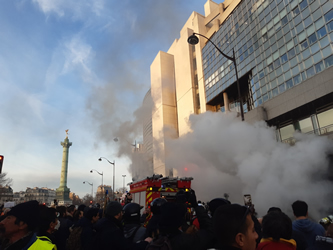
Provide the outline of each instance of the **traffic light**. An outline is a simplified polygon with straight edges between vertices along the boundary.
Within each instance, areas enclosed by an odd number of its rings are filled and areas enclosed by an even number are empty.
[[[91,200],[90,203],[91,204],[94,202]]]
[[[0,155],[0,175],[2,173],[2,169],[4,158],[4,156],[2,155]]]

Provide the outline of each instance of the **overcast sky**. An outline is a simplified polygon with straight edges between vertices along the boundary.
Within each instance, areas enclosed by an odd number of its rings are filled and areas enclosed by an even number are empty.
[[[5,156],[3,169],[13,181],[14,192],[24,190],[28,187],[44,187],[55,188],[59,186],[62,157],[62,147],[59,143],[65,139],[65,130],[69,128],[69,139],[73,143],[69,153],[68,187],[81,197],[91,191],[91,187],[82,183],[84,181],[94,182],[94,188],[101,184],[101,178],[97,173],[89,174],[92,168],[104,173],[104,184],[112,185],[112,167],[105,161],[96,161],[101,155],[116,162],[116,187],[121,187],[123,182],[122,175],[127,174],[126,182],[130,181],[131,177],[127,170],[130,163],[128,158],[119,156],[117,148],[122,141],[129,145],[143,136],[129,130],[127,137],[115,133],[126,122],[135,123],[133,113],[142,103],[144,96],[150,87],[150,65],[160,49],[166,52],[193,11],[204,14],[204,0],[149,0],[135,1],[123,0],[119,1],[103,0],[18,0],[8,1],[2,0],[0,10],[0,84],[1,88],[0,143],[0,153]],[[113,137],[119,137],[118,142],[114,142]]]

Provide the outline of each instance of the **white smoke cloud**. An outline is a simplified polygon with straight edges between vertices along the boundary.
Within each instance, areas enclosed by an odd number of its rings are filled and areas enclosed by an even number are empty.
[[[324,136],[295,134],[296,144],[292,146],[276,141],[275,129],[267,127],[264,121],[252,125],[246,122],[242,122],[232,114],[226,114],[207,112],[200,115],[192,115],[189,120],[191,125],[192,132],[176,140],[169,139],[166,143],[168,167],[177,168],[179,176],[190,176],[194,177],[192,184],[199,200],[208,201],[217,197],[223,197],[223,193],[229,193],[231,202],[243,203],[243,194],[252,194],[252,200],[259,215],[264,215],[269,207],[275,206],[279,207],[291,216],[291,203],[299,199],[306,201],[309,206],[309,215],[317,219],[326,216],[325,210],[333,205],[331,199],[333,183],[326,180],[329,165],[327,155],[333,152],[333,142]]]

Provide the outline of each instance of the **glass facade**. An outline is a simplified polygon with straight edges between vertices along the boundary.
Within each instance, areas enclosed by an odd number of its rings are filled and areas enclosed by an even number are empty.
[[[232,56],[234,48],[239,78],[252,71],[252,78],[249,82],[249,87],[253,100],[254,108],[320,72],[333,64],[333,2],[329,0],[243,0],[223,23],[211,39],[225,54]],[[202,51],[207,104],[228,87],[236,82],[235,72],[233,64],[218,52],[211,43],[207,42]],[[250,110],[245,105],[244,110]]]

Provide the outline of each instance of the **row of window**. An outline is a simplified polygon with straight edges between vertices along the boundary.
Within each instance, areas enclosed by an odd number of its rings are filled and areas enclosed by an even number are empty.
[[[299,40],[304,36],[303,40],[300,46],[298,44],[295,48],[291,47],[294,46],[295,42],[298,43],[297,38],[292,39],[289,29],[286,24],[286,28],[282,27],[281,32],[282,36],[282,28],[284,33],[287,31],[291,40],[291,43],[287,43],[287,48],[283,39],[281,39],[277,42],[282,46],[277,54],[276,51],[272,56],[267,59],[272,61],[267,68],[271,73],[276,67],[277,71],[276,74],[271,75],[278,75],[286,71],[279,68],[280,65],[282,65],[288,61],[288,59],[291,59],[301,51],[302,51],[303,60],[307,58],[313,53],[314,53],[320,49],[319,44],[315,42],[327,34],[325,26],[309,35],[307,39],[305,31],[298,36]],[[212,95],[215,91],[217,95],[221,90],[221,86],[228,87],[230,80],[235,78],[233,71],[233,65],[230,65],[230,62],[226,62],[225,58],[221,58],[223,63],[224,60],[225,62],[221,68],[217,64],[212,67],[212,61],[204,61],[209,69],[210,73],[213,69],[214,70],[210,77],[205,81],[207,93],[207,97],[208,96]],[[246,69],[244,68],[245,64],[244,64],[242,69],[242,61],[238,66],[238,70],[240,70],[240,76],[246,70],[252,69],[248,66],[254,66],[258,63],[258,69],[260,70],[261,61],[263,60],[263,55],[259,51],[258,47],[264,42],[258,38],[257,34],[255,34],[252,39],[251,39],[245,44],[241,48],[238,52],[242,54],[239,60],[241,61],[248,57],[246,61]],[[206,52],[208,51],[212,57],[214,62],[219,61],[216,59],[220,59],[221,55],[218,57],[214,48],[209,51],[210,46],[205,46],[203,53],[204,53],[206,47]],[[293,75],[297,72],[297,67],[295,67],[295,63],[303,61],[301,56],[293,59],[290,65],[295,68]],[[315,6],[313,1],[308,1],[306,5],[302,2],[302,6],[295,5],[297,9],[298,8],[300,12],[306,10],[307,4],[312,2],[311,6]],[[264,53],[266,58],[270,54],[272,49],[274,49],[274,45],[270,47],[270,43],[264,43],[264,47],[269,47]],[[281,8],[280,9],[284,13],[280,13],[281,19],[282,26],[286,23],[288,19],[283,19],[289,15],[285,15],[286,9]],[[332,15],[333,15],[331,10],[329,13],[325,14],[325,21],[330,20]],[[323,45],[328,42],[328,39],[320,41],[320,45],[323,49]],[[329,33],[332,29],[333,23],[327,24],[328,29]],[[266,33],[268,38],[273,33],[271,30]],[[300,32],[301,26],[298,26],[296,31],[297,33]],[[305,21],[305,27],[310,28]],[[212,88],[217,82],[218,86]],[[236,30],[241,28],[236,25]],[[254,39],[259,39],[252,44]],[[252,54],[255,49],[257,49],[256,53]],[[208,74],[206,69],[205,75],[210,75]],[[305,30],[309,33],[310,29]],[[286,48],[289,50],[286,52]],[[255,55],[258,58],[254,58]],[[274,61],[270,58],[274,58]],[[306,66],[310,66],[307,63]],[[283,66],[287,68],[287,65]],[[317,8],[320,6],[318,4]],[[323,4],[325,1],[322,1]],[[221,82],[222,77],[223,81]],[[284,52],[284,54],[280,53]]]
[[[329,132],[333,132],[333,110],[332,108],[325,111],[311,116],[301,120],[297,121],[292,124],[287,125],[282,127],[277,130],[278,132],[278,138],[282,141],[287,140],[292,137],[296,129],[301,132],[304,133],[309,133],[324,134],[329,131]]]

